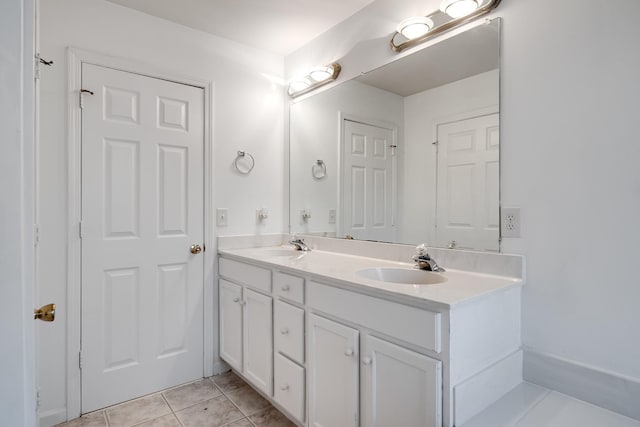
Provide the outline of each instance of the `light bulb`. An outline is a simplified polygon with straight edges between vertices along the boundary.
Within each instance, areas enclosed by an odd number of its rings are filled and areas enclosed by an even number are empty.
[[[410,40],[418,38],[424,35],[432,28],[434,24],[432,20],[426,17],[412,17],[402,21],[398,26],[397,31],[403,35],[406,38]]]
[[[303,90],[308,88],[310,86],[311,82],[306,78],[301,78],[303,79],[298,79],[293,81],[289,84],[289,88],[288,90],[289,94],[292,94]]]
[[[309,76],[316,82],[321,82],[326,80],[330,78],[333,74],[334,70],[332,66],[329,66],[325,67],[320,67],[313,70],[309,73]]]
[[[448,15],[453,18],[457,18],[465,16],[471,13],[476,10],[479,6],[479,2],[475,0],[445,0],[441,3],[440,10]]]

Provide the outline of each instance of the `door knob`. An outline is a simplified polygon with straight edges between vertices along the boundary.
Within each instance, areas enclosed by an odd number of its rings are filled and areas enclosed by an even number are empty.
[[[48,304],[38,309],[34,309],[34,319],[39,319],[47,322],[51,322],[55,320],[55,316],[56,304]]]
[[[202,251],[201,247],[197,244],[192,244],[190,248],[190,252],[193,254],[198,254]]]

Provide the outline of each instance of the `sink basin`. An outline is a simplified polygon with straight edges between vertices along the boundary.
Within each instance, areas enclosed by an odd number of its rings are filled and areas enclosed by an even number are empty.
[[[438,273],[423,270],[402,268],[388,268],[379,267],[375,268],[369,268],[357,271],[356,274],[364,278],[374,280],[391,283],[422,285],[430,285],[439,284],[447,281],[446,277]]]

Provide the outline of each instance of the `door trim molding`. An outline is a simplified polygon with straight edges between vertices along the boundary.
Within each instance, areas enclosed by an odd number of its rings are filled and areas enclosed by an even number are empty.
[[[213,140],[212,124],[214,83],[210,80],[193,78],[174,74],[158,66],[127,59],[69,47],[67,51],[67,178],[67,269],[68,273],[67,286],[67,365],[67,419],[77,418],[81,413],[81,380],[79,364],[79,354],[81,347],[81,242],[79,234],[79,225],[81,218],[81,112],[79,101],[81,86],[81,66],[86,63],[202,88],[204,92],[204,244],[206,249],[204,254],[203,325],[203,373],[204,377],[213,375],[214,359],[217,352],[217,318],[214,313],[218,297],[215,286],[216,269],[215,256],[217,252],[213,217],[214,183]]]

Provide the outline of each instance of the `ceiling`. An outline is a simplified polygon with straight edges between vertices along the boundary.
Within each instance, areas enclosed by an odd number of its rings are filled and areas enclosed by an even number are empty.
[[[294,51],[369,4],[374,0],[107,0],[121,5],[180,24],[284,56]]]

